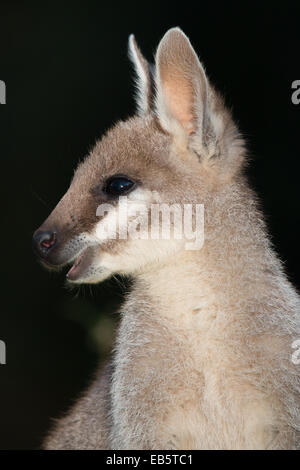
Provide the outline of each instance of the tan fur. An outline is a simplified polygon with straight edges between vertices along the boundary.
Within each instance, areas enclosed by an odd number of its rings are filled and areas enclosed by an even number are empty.
[[[134,277],[133,287],[124,304],[111,368],[99,377],[66,418],[62,418],[46,440],[45,447],[51,449],[294,449],[300,448],[299,367],[291,362],[292,342],[300,336],[299,297],[287,278],[269,240],[266,227],[254,196],[244,175],[245,153],[243,141],[221,99],[205,78],[204,72],[189,42],[180,30],[173,29],[161,40],[156,59],[156,105],[151,111],[140,105],[140,116],[118,124],[96,145],[92,153],[78,168],[68,193],[46,221],[43,229],[59,224],[63,233],[60,253],[74,252],[74,239],[84,235],[84,243],[93,243],[94,257],[93,268],[84,273],[81,282],[96,282],[116,272]],[[187,251],[180,240],[97,240],[95,228],[105,222],[95,217],[95,208],[103,196],[93,196],[96,187],[109,176],[118,173],[137,178],[142,185],[130,196],[133,202],[138,197],[148,204],[158,199],[170,203],[202,203],[205,208],[205,241],[201,251]],[[176,75],[169,72],[170,56],[176,64]],[[71,200],[76,222],[71,224]],[[145,66],[139,51],[134,56]],[[115,214],[121,209],[115,202]],[[105,217],[116,217],[112,212]]]
[[[98,373],[93,384],[87,393],[82,396],[74,407],[72,413],[65,416],[60,419],[58,425],[60,429],[63,429],[63,433],[54,431],[49,434],[44,443],[44,448],[54,448],[58,450],[85,449],[106,449],[110,447],[109,438],[109,434],[111,426],[110,409],[111,405],[110,400],[110,381],[112,370],[110,364]]]

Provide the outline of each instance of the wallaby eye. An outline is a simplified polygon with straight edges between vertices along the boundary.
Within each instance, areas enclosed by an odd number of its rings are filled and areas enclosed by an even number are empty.
[[[112,196],[117,196],[126,194],[132,190],[135,185],[135,183],[131,180],[124,176],[113,176],[107,180],[104,186],[104,192]]]

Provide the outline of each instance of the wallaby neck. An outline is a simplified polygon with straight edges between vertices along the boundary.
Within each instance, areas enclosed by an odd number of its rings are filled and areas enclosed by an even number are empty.
[[[159,311],[159,315],[167,319],[170,318],[174,321],[189,323],[193,316],[199,313],[199,309],[212,298],[209,285],[203,278],[196,253],[186,252],[178,256],[161,266],[143,273],[138,276],[136,288],[141,291],[144,291],[146,296],[151,298],[155,306],[155,310]]]
[[[280,263],[270,246],[265,226],[255,204],[247,197],[242,198],[238,190],[231,187],[223,197],[223,203],[208,208],[207,212],[204,241],[203,247],[199,250],[185,250],[169,258],[163,263],[145,271],[138,276],[136,288],[143,291],[158,306],[161,315],[189,323],[201,312],[202,319],[206,313],[209,317],[213,312],[227,310],[232,312],[242,310],[245,314],[255,308],[254,304],[262,302],[267,288],[269,293],[278,286],[283,276]]]

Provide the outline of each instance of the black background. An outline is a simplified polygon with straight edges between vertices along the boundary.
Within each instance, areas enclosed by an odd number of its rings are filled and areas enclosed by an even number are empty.
[[[229,2],[135,2],[43,2],[39,3],[0,1],[0,79],[7,83],[7,104],[0,107],[0,144],[2,201],[1,224],[1,296],[0,337],[7,345],[7,365],[0,365],[0,449],[37,448],[49,426],[51,418],[68,407],[84,387],[99,361],[103,360],[109,350],[117,317],[114,313],[121,301],[124,288],[119,281],[109,281],[99,286],[70,292],[64,288],[64,274],[50,274],[37,265],[31,250],[31,235],[46,217],[66,190],[76,164],[110,125],[134,112],[132,70],[127,58],[127,38],[130,33],[134,33],[145,55],[151,59],[160,38],[169,27],[180,26],[190,38],[215,86],[222,91],[248,143],[249,152],[253,159],[248,175],[260,196],[274,242],[290,277],[296,286],[300,285],[299,248],[299,139],[300,107],[291,103],[291,83],[300,78],[299,57],[300,2],[284,2],[276,6],[263,2],[253,2],[249,5]]]

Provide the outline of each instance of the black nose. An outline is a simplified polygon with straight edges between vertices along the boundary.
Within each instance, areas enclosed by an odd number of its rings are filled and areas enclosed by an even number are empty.
[[[47,231],[40,231],[36,233],[35,233],[33,237],[33,247],[36,252],[41,256],[46,256],[56,243],[56,234],[55,232]]]

